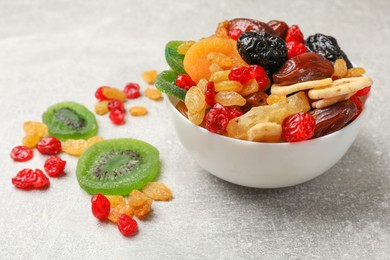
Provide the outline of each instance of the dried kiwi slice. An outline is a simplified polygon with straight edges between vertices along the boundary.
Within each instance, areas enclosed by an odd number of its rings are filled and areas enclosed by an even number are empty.
[[[62,102],[49,107],[44,113],[42,117],[44,122],[48,127],[49,134],[63,141],[70,139],[87,139],[95,135],[96,135],[98,127],[97,126],[95,115],[82,105],[75,102]]]
[[[76,173],[79,184],[84,190],[91,194],[101,193],[108,195],[126,195],[135,189],[141,189],[147,183],[154,180],[158,173],[160,168],[159,153],[155,147],[145,142],[139,140],[123,138],[124,139],[112,139],[100,142],[93,145],[89,148],[80,156],[77,167]]]
[[[165,57],[168,64],[173,71],[174,71],[178,74],[182,74],[186,73],[184,69],[183,61],[184,59],[184,55],[178,53],[177,49],[181,44],[186,43],[183,41],[171,41],[166,44],[165,49]]]

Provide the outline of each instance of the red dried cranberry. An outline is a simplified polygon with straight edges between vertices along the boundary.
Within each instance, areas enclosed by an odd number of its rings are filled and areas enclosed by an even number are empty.
[[[353,102],[356,106],[357,110],[357,114],[350,120],[352,120],[356,119],[361,113],[363,109],[363,103],[359,97],[359,96],[356,95],[356,94],[351,97],[350,98],[349,100]]]
[[[304,38],[303,34],[300,29],[299,26],[295,25],[293,25],[288,29],[285,41],[288,42],[294,41],[297,42],[304,43]]]
[[[237,28],[231,28],[228,33],[228,36],[232,39],[237,41],[238,37],[244,32],[241,29]]]
[[[110,208],[110,203],[106,196],[103,195],[99,193],[100,194],[95,194],[91,199],[91,207],[93,215],[98,219],[102,220],[103,219],[107,218],[108,214],[109,215],[111,207]]]
[[[292,41],[288,42],[287,41],[286,45],[288,53],[288,58],[290,59],[296,56],[306,52],[306,47],[303,43]]]
[[[226,129],[227,125],[230,120],[230,115],[229,110],[225,107],[218,103],[216,103],[209,111],[206,115],[206,129],[212,132],[219,134],[223,133]]]
[[[109,99],[108,98],[104,96],[103,91],[103,89],[108,88],[110,87],[107,86],[102,86],[98,88],[95,93],[95,97],[99,100],[101,101],[105,100]]]
[[[128,83],[127,83],[123,91],[128,99],[134,99],[139,97],[140,95],[140,85],[136,83],[130,83],[132,82]]]
[[[206,85],[205,92],[205,100],[207,104],[211,107],[215,104],[214,100],[215,94],[215,88],[214,83],[213,81],[209,81]]]
[[[59,153],[62,151],[61,147],[61,143],[57,138],[53,137],[44,137],[36,146],[37,150],[42,154],[45,155],[54,155]]]
[[[125,111],[125,108],[123,103],[116,99],[110,99],[107,106],[110,111],[116,109],[123,111]]]
[[[365,96],[370,92],[371,88],[371,86],[368,86],[356,92],[354,96]]]
[[[11,151],[10,155],[13,160],[19,162],[24,162],[29,160],[33,158],[33,149],[29,148],[25,146],[15,146]]]
[[[124,111],[123,111],[119,109],[114,109],[110,111],[109,116],[110,119],[112,123],[114,123],[116,125],[121,125],[125,123],[125,115]]]
[[[179,74],[176,79],[176,85],[181,88],[187,90],[189,90],[191,87],[196,85],[196,83],[192,80],[190,76],[186,74]]]
[[[37,169],[34,171],[31,169],[24,169],[20,171],[19,171],[16,176],[12,179],[12,184],[17,188],[27,190],[36,189],[40,189],[46,187],[49,183],[49,179],[44,174],[41,170]]]
[[[66,165],[66,161],[62,160],[60,157],[52,155],[45,161],[44,168],[45,172],[51,177],[56,177],[63,173]]]
[[[256,80],[259,86],[259,90],[261,90],[267,86],[269,80],[267,75],[265,71],[262,66],[256,65],[251,65],[249,68],[250,73],[251,77],[252,78]]]
[[[118,218],[118,222],[117,224],[118,228],[122,235],[127,236],[131,236],[135,235],[138,231],[138,225],[135,219],[132,218],[127,215],[123,214],[120,214]]]
[[[248,67],[244,66],[240,66],[232,68],[228,75],[229,80],[239,81],[242,84],[244,84],[253,78],[250,71]]]
[[[296,142],[303,141],[309,139],[314,135],[316,124],[314,117],[307,113],[301,112],[290,116],[284,119],[282,125],[282,135],[284,139],[288,142]]]
[[[241,106],[229,106],[231,107],[226,107],[229,111],[229,118],[230,120],[240,116],[244,114],[243,113],[240,107]]]

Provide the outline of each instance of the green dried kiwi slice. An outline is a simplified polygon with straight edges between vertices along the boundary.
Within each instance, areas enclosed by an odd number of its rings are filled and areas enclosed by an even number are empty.
[[[135,189],[141,189],[145,184],[154,180],[159,172],[160,167],[159,152],[155,147],[145,142],[135,139],[123,138],[121,139],[113,139],[107,140],[94,144],[81,155],[78,161],[76,172],[77,179],[81,187],[90,194],[101,193],[107,195],[126,195]]]
[[[95,115],[84,106],[75,102],[62,102],[54,105],[48,108],[44,113],[42,117],[43,121],[48,127],[48,131],[50,135],[55,137],[62,141],[70,139],[87,139],[91,137],[96,135],[98,127],[96,121]]]
[[[161,72],[157,77],[155,83],[156,88],[162,92],[170,96],[174,96],[180,100],[184,101],[187,92],[186,90],[179,87],[175,85],[176,77],[179,75],[175,72],[170,70],[168,70]]]
[[[177,50],[180,45],[186,42],[182,41],[171,41],[166,44],[165,49],[165,58],[170,68],[178,74],[185,74],[184,64],[183,66],[184,55],[178,53]]]

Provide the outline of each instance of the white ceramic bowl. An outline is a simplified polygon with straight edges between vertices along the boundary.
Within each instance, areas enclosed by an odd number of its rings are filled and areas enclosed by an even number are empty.
[[[179,139],[189,154],[199,165],[210,173],[226,181],[247,187],[264,188],[278,188],[296,185],[310,180],[325,172],[338,162],[351,146],[357,135],[366,113],[366,107],[358,118],[342,129],[326,136],[306,141],[294,143],[261,143],[239,140],[215,134],[201,127],[194,125],[175,108],[178,99],[166,96],[165,99],[172,118],[174,127]]]

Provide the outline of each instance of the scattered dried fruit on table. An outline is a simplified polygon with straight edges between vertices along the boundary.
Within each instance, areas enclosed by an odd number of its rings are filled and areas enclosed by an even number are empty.
[[[29,160],[32,159],[34,154],[32,149],[28,147],[24,146],[15,146],[11,151],[10,155],[13,160],[19,162],[24,162]]]
[[[66,165],[66,161],[62,160],[60,157],[52,155],[47,158],[44,164],[44,169],[47,175],[48,175],[51,177],[56,177],[62,174],[64,171]]]
[[[148,182],[142,189],[142,191],[145,195],[154,200],[165,201],[167,201],[171,199],[172,197],[172,191],[164,184],[160,182]]]
[[[131,236],[135,235],[138,231],[138,225],[136,221],[132,218],[124,214],[120,214],[118,218],[118,228],[122,235],[127,236]]]
[[[144,91],[144,95],[148,98],[152,100],[158,101],[162,99],[162,95],[160,91],[154,88],[148,88]]]
[[[98,193],[91,198],[91,206],[92,212],[95,217],[100,220],[106,219],[110,213],[110,211],[111,209],[109,200],[102,194]]]
[[[61,146],[62,146],[60,141],[57,138],[53,137],[44,137],[36,146],[37,149],[41,154],[46,155],[54,155],[60,153],[62,150]]]
[[[150,71],[146,71],[142,73],[142,77],[145,82],[151,85],[154,84],[158,74],[156,70],[148,70]]]
[[[46,176],[40,169],[36,169],[34,172],[32,169],[24,169],[20,171],[19,171],[16,176],[12,179],[12,184],[17,188],[27,190],[38,189],[42,189],[47,187],[50,183],[49,179]]]
[[[123,91],[128,99],[134,99],[139,97],[140,95],[140,86],[139,84],[130,82],[131,83],[127,83]]]
[[[154,202],[150,199],[147,199],[142,205],[134,208],[134,214],[138,219],[142,219],[146,217],[152,210],[152,202]]]
[[[146,108],[141,106],[134,106],[129,109],[130,114],[133,116],[142,116],[147,114],[148,112]]]
[[[26,121],[23,125],[23,129],[26,135],[30,136],[34,136],[43,137],[47,133],[48,129],[47,125],[41,122],[33,121]]]

